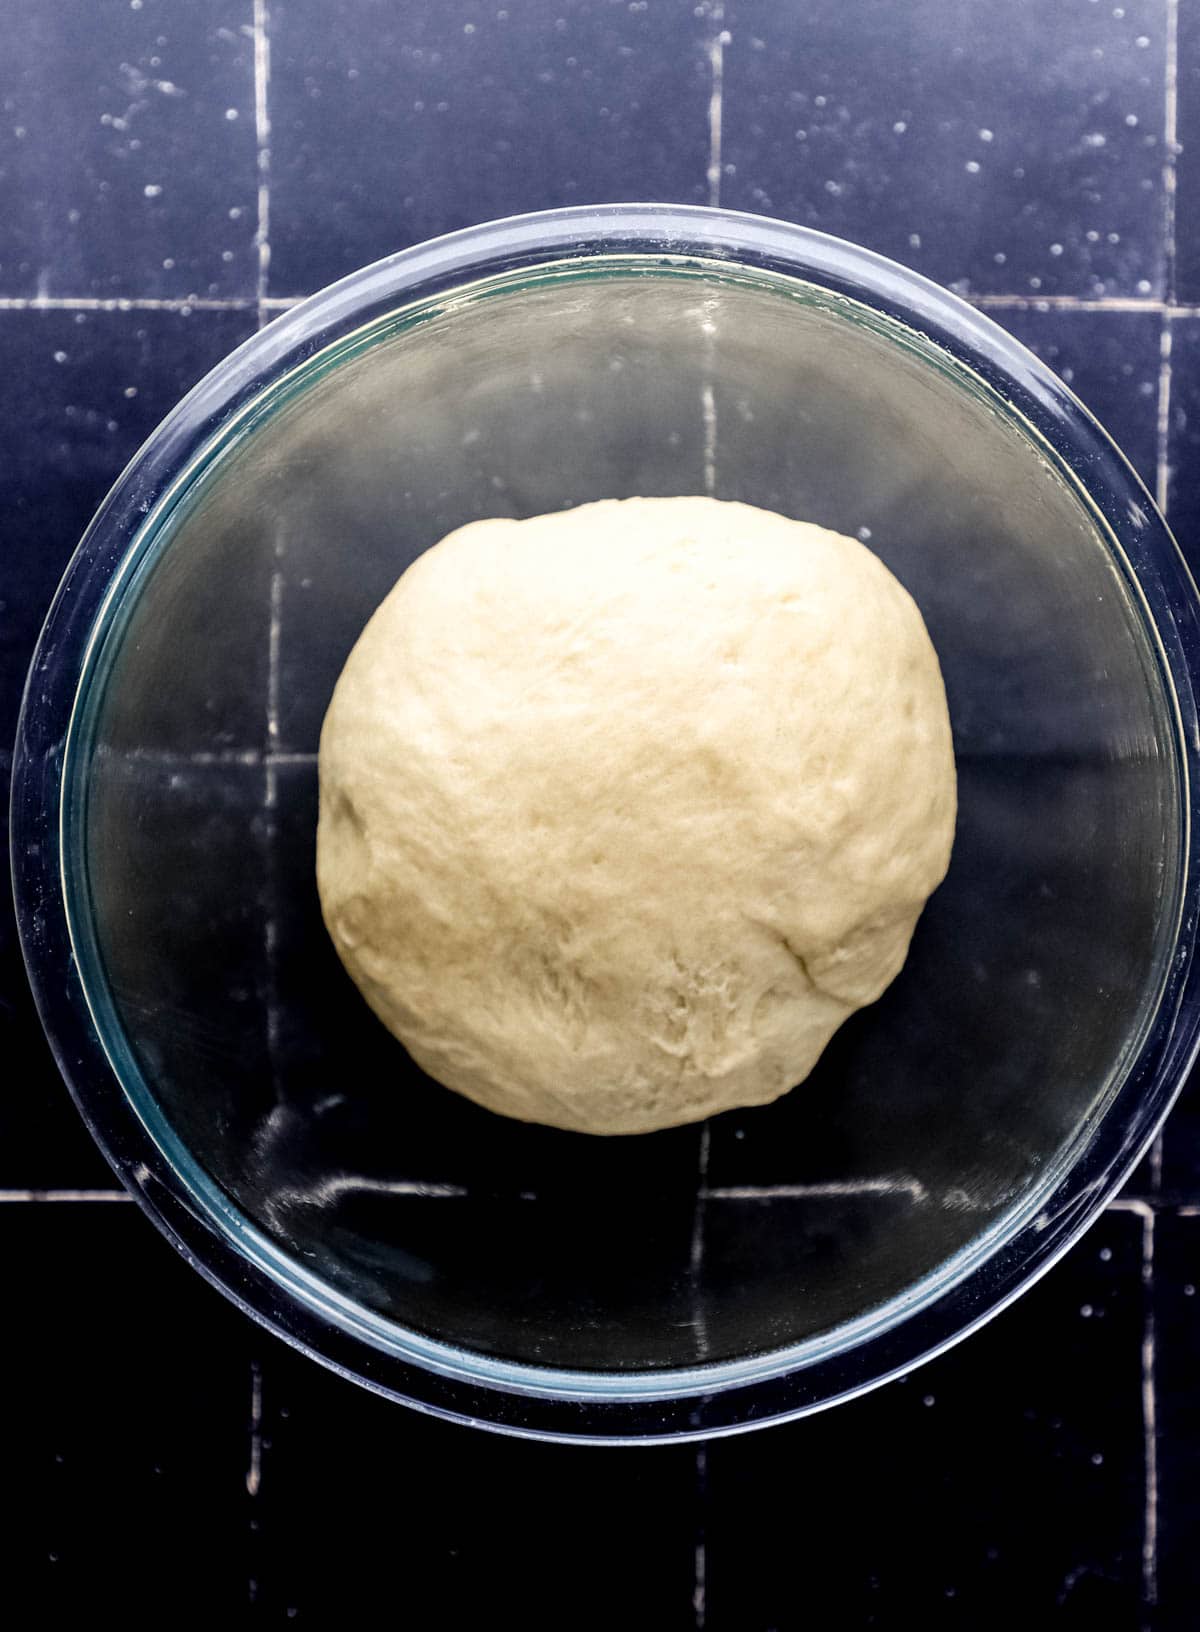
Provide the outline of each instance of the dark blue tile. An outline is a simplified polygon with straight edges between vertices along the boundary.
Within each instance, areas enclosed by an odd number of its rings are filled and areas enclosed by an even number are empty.
[[[1185,1632],[1193,1625],[1200,1594],[1200,1502],[1195,1475],[1195,1447],[1200,1441],[1200,1396],[1195,1385],[1200,1369],[1200,1217],[1182,1217],[1163,1212],[1155,1222],[1155,1367],[1158,1420],[1157,1584],[1161,1618],[1153,1624],[1162,1632]]]
[[[1168,518],[1177,539],[1194,572],[1200,569],[1200,319],[1179,318],[1172,321],[1171,394],[1169,461]]]
[[[1177,160],[1175,293],[1180,302],[1200,303],[1200,8],[1191,0],[1183,0],[1178,9],[1177,137],[1180,146]]]
[[[694,1629],[696,1454],[690,1446],[623,1450],[538,1444],[503,1438],[427,1418],[354,1387],[264,1339],[258,1591],[264,1612],[318,1625],[372,1620],[379,1604],[394,1604],[407,1625],[486,1626],[504,1619],[528,1629],[643,1627],[669,1632]]]
[[[0,1372],[9,1409],[5,1430],[5,1472],[22,1495],[6,1522],[5,1610],[17,1624],[86,1618],[103,1606],[174,1602],[182,1589],[202,1620],[230,1619],[247,1598],[248,1570],[245,1477],[249,1460],[250,1357],[248,1325],[175,1255],[132,1204],[12,1204],[0,1210],[0,1233],[11,1306],[22,1340],[6,1345]],[[15,1606],[36,1603],[29,1622]]]
[[[1173,1200],[1194,1203],[1200,1202],[1200,1077],[1194,1071],[1187,1081],[1164,1126],[1161,1183],[1163,1196]]]
[[[119,1022],[175,1134],[238,1199],[256,1166],[253,1135],[272,1103],[265,1007],[265,777],[261,764],[197,764],[106,752],[90,766],[88,835],[91,902],[99,955]]]
[[[240,312],[120,312],[0,311],[0,421],[6,453],[0,465],[0,509],[5,517],[4,555],[0,567],[0,743],[12,741],[24,671],[57,582],[85,527],[109,486],[146,436],[194,382],[254,329],[254,316]]]
[[[712,27],[704,8],[607,0],[524,0],[505,8],[481,3],[394,5],[381,0],[330,5],[324,0],[281,0],[272,6],[272,138],[271,285],[273,293],[304,293],[398,248],[470,223],[537,208],[632,199],[702,202],[707,193],[709,69],[706,41]]]
[[[1168,521],[1194,573],[1200,570],[1200,320],[1178,317],[1172,321],[1171,388],[1169,434]],[[1162,1138],[1162,1186],[1164,1195],[1187,1201],[1200,1201],[1200,1077],[1192,1073],[1166,1123]]]
[[[999,322],[1038,355],[1073,390],[1115,440],[1153,494],[1156,479],[1158,382],[1161,320],[1157,313],[1026,309],[993,313]]]
[[[797,221],[866,244],[963,291],[1124,294],[1161,293],[1164,273],[1162,166],[1166,0],[1127,0],[1123,6],[1067,0],[1051,7],[1029,0],[998,7],[985,0],[867,0],[848,11],[842,0],[729,0],[724,19],[731,38],[724,55],[723,203]]]
[[[250,0],[55,0],[18,0],[6,9],[0,89],[4,143],[0,150],[0,294],[165,296],[253,294],[257,267],[255,243],[257,171]]]
[[[111,1187],[117,1181],[89,1137],[61,1079],[37,1017],[19,949],[11,893],[6,889],[0,891],[0,1057],[6,1061],[6,1091],[0,1095],[0,1187]],[[0,758],[0,865],[8,866],[8,794],[9,758],[6,751]]]
[[[758,1435],[715,1443],[708,1451],[708,1626],[711,1632],[781,1632],[815,1624],[943,1627],[1008,1626],[1020,1618],[1038,1625],[1139,1627],[1143,1469],[1140,1362],[1143,1321],[1140,1219],[1108,1212],[1062,1264],[992,1324],[903,1381],[822,1415]]]
[[[0,569],[0,739],[5,782],[23,678],[36,637],[63,567],[105,491],[139,443],[191,384],[248,333],[254,320],[242,313],[162,313],[0,312],[0,421],[6,456],[0,464],[0,508],[6,520]],[[0,1183],[17,1186],[70,1186],[107,1182],[107,1169],[83,1132],[36,1024],[17,950],[10,895],[0,896],[0,1052],[17,1066],[10,1091],[0,1096]]]

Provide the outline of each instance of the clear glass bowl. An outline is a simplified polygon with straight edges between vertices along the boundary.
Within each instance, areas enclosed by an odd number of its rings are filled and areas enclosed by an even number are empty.
[[[83,1114],[120,1177],[180,1249],[247,1311],[332,1367],[421,1408],[531,1436],[632,1440],[721,1433],[817,1409],[913,1366],[998,1310],[1060,1255],[1129,1172],[1166,1110],[1197,1045],[1196,872],[1189,792],[1197,765],[1197,592],[1163,523],[1123,458],[1060,382],[988,319],[917,276],[864,251],[794,226],[705,209],[614,206],[519,218],[460,233],[376,264],[282,316],[207,377],[153,435],[108,497],[68,569],[31,668],[14,769],[14,871],[25,954],[48,1032]],[[958,757],[961,808],[951,872],[923,915],[905,971],[881,1001],[843,1027],[810,1081],[774,1106],[652,1136],[604,1140],[506,1122],[431,1084],[375,1021],[344,975],[321,926],[313,875],[318,730],[335,678],[365,619],[408,562],[450,529],[476,516],[533,514],[608,496],[706,492],[775,509],[867,538],[920,603],[945,671]]]

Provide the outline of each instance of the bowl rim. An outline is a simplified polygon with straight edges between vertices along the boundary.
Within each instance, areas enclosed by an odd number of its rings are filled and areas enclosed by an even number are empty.
[[[1190,674],[1200,665],[1200,598],[1188,567],[1147,492],[1118,449],[1074,395],[1021,344],[963,299],[871,251],[797,225],[707,206],[619,204],[545,211],[489,222],[415,246],[364,268],[291,308],[220,362],[157,427],[111,488],[70,561],[44,625],[26,682],[13,760],[11,802],[12,873],[21,947],[42,1023],[77,1107],[118,1177],[182,1254],[247,1313],[330,1368],[382,1394],[441,1416],[527,1437],[633,1443],[703,1438],[797,1417],[866,1391],[941,1352],[995,1315],[1046,1271],[1097,1215],[1149,1146],[1200,1046],[1200,975],[1190,938],[1200,891],[1190,799],[1200,761],[1200,730]],[[908,1312],[815,1359],[799,1344],[753,1359],[631,1374],[571,1371],[500,1361],[383,1324],[414,1341],[388,1347],[352,1302],[316,1281],[235,1210],[201,1195],[133,1107],[98,1029],[76,961],[69,914],[63,838],[69,787],[67,750],[81,684],[106,607],[159,498],[211,439],[298,364],[392,311],[474,282],[557,261],[578,262],[624,254],[724,263],[743,272],[777,274],[855,301],[919,334],[969,369],[1026,421],[1114,536],[1149,615],[1168,688],[1173,687],[1181,811],[1179,917],[1190,927],[1177,936],[1152,1023],[1126,1075],[1053,1191],[1011,1231],[985,1231],[971,1246],[997,1238],[966,1270]]]

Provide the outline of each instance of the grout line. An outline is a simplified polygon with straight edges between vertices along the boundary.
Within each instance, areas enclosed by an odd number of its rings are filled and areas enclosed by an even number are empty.
[[[171,298],[121,296],[101,297],[77,296],[0,296],[0,312],[92,311],[101,313],[139,311],[189,313],[196,311],[280,312],[296,308],[311,295],[282,296],[265,294],[261,297],[213,297],[187,296]],[[1155,297],[1132,297],[1036,296],[1019,293],[963,295],[966,303],[980,310],[1004,309],[1090,313],[1136,313],[1165,315],[1172,319],[1192,319],[1200,316],[1200,305],[1178,303]]]
[[[718,207],[720,203],[722,155],[723,83],[724,48],[730,41],[730,34],[723,29],[724,11],[722,0],[716,0],[711,13],[715,31],[709,43],[708,53],[711,72],[711,86],[708,110],[708,126],[709,148],[706,175],[708,190],[707,201],[710,207]]]
[[[703,1264],[705,1212],[709,1195],[707,1183],[711,1138],[710,1124],[706,1121],[701,1127],[697,1166],[697,1191],[694,1205],[689,1260],[689,1272],[692,1290],[693,1322],[699,1359],[705,1359],[709,1351],[709,1342],[702,1296],[701,1280]]]
[[[694,1209],[689,1265],[693,1305],[693,1320],[699,1359],[707,1358],[710,1346],[702,1294],[702,1275],[706,1210],[710,1192],[707,1185],[711,1142],[711,1124],[706,1121],[701,1128],[697,1165],[698,1184]],[[694,1626],[702,1632],[706,1624],[707,1557],[706,1524],[708,1465],[706,1448],[700,1445],[695,1452],[695,1475],[699,1512],[694,1546],[692,1606]]]
[[[1160,335],[1160,351],[1156,432],[1156,456],[1155,497],[1158,508],[1165,516],[1168,506],[1171,470],[1169,461],[1172,382],[1172,365],[1173,329],[1170,321],[1164,314]]]
[[[692,1606],[695,1627],[702,1632],[706,1625],[707,1563],[707,1547],[706,1536],[707,1528],[708,1462],[707,1449],[701,1445],[695,1452],[695,1465],[697,1496],[699,1509],[694,1554]]]
[[[268,103],[270,71],[269,14],[267,0],[253,0],[254,80],[255,130],[257,157],[257,227],[255,237],[257,253],[256,300],[260,328],[266,322],[270,253],[270,125]]]
[[[917,1180],[858,1180],[805,1185],[699,1187],[698,1198],[704,1203],[723,1202],[818,1199],[860,1195],[909,1195],[915,1202],[927,1199],[927,1189]],[[81,1203],[126,1203],[135,1199],[124,1189],[0,1188],[0,1204]],[[331,1182],[337,1195],[356,1188],[371,1192],[440,1199],[467,1197],[470,1193],[466,1187],[434,1181],[412,1180],[387,1181],[345,1177]],[[1158,1216],[1182,1218],[1200,1217],[1200,1203],[1175,1203],[1141,1198],[1119,1197],[1107,1203],[1105,1211],[1133,1213],[1144,1220]]]
[[[715,0],[710,13],[714,30],[708,46],[711,86],[708,110],[708,126],[707,201],[710,207],[719,207],[721,192],[724,50],[731,37],[723,28],[724,12],[723,0]],[[715,302],[705,302],[705,316],[702,323],[704,361],[706,377],[702,386],[701,397],[703,432],[703,489],[708,497],[716,496],[717,414],[713,382],[716,370],[715,347]]]
[[[241,749],[203,750],[181,753],[166,749],[133,748],[114,750],[105,745],[99,745],[96,756],[124,763],[146,764],[157,767],[192,767],[199,768],[236,766],[259,767],[269,763],[278,766],[317,765],[319,758],[318,752],[279,750]],[[0,764],[4,763],[4,756],[0,753]]]
[[[79,1203],[110,1202],[125,1203],[133,1201],[133,1197],[122,1189],[0,1189],[0,1204],[9,1203]]]
[[[1167,305],[1173,305],[1176,291],[1176,199],[1178,140],[1178,0],[1166,0],[1164,118],[1164,154],[1162,172],[1164,203],[1165,285]]]
[[[262,1449],[262,1376],[261,1365],[258,1360],[251,1360],[251,1404],[249,1462],[245,1481],[248,1494],[252,1497],[258,1497],[261,1481]]]
[[[279,739],[280,671],[283,589],[283,574],[280,566],[276,565],[272,573],[270,588],[269,617],[267,695],[267,748],[266,757],[269,762],[278,758],[275,749]],[[277,563],[281,557],[281,546],[276,542],[273,553]]]
[[[926,1187],[917,1179],[865,1179],[792,1185],[756,1186],[724,1186],[704,1189],[703,1196],[706,1201],[750,1201],[811,1199],[863,1195],[908,1195],[915,1203],[929,1199]]]
[[[701,398],[704,438],[703,459],[703,485],[706,496],[715,497],[716,481],[717,418],[713,385],[710,377],[702,385]],[[711,336],[706,347],[706,362],[711,372],[713,362]]]
[[[1004,309],[1075,312],[1163,313],[1167,308],[1167,301],[1150,296],[1142,297],[1083,297],[1071,295],[1051,296],[1031,296],[1020,294],[980,294],[964,296],[968,303],[979,309]]]
[[[255,311],[257,303],[254,299],[187,296],[178,298],[126,297],[35,297],[0,297],[0,311],[88,311],[103,312],[158,311],[181,313],[196,311]]]
[[[1142,1279],[1144,1303],[1144,1321],[1141,1351],[1142,1397],[1144,1444],[1144,1495],[1142,1595],[1145,1607],[1152,1608],[1157,1604],[1157,1522],[1158,1496],[1154,1283],[1154,1212],[1148,1208],[1142,1222]]]
[[[1128,1212],[1140,1217],[1144,1220],[1151,1215],[1154,1209],[1150,1201],[1139,1198],[1132,1198],[1121,1196],[1107,1203],[1106,1210],[1114,1212]]]
[[[1155,497],[1159,510],[1165,515],[1167,511],[1171,478],[1170,457],[1170,429],[1172,386],[1172,352],[1173,334],[1170,312],[1176,292],[1176,205],[1178,109],[1178,0],[1167,0],[1166,11],[1164,105],[1162,182],[1163,188],[1164,276],[1166,298],[1161,329],[1156,432],[1156,464]]]
[[[278,883],[275,857],[278,796],[278,767],[273,751],[279,737],[280,667],[283,594],[282,550],[278,536],[272,545],[274,562],[269,591],[268,662],[266,710],[266,751],[263,757],[264,779],[265,842],[267,847],[264,872],[265,901],[264,924],[264,966],[267,1056],[273,1085],[278,1099],[281,1031],[278,991]]]
[[[1141,1385],[1143,1428],[1144,1477],[1142,1568],[1143,1608],[1152,1609],[1157,1601],[1157,1527],[1158,1505],[1157,1432],[1154,1284],[1154,1250],[1155,1208],[1149,1201],[1139,1199],[1119,1198],[1109,1203],[1109,1210],[1132,1213],[1142,1220],[1142,1251],[1141,1279],[1143,1298],[1143,1333],[1141,1345]],[[1178,1207],[1178,1216],[1200,1212],[1200,1207]]]

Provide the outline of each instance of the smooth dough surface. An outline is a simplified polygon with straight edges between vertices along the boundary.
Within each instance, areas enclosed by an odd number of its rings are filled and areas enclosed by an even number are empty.
[[[805,1077],[846,1016],[877,998],[901,968],[918,914],[948,867],[957,803],[946,693],[918,607],[874,554],[853,539],[741,504],[683,497],[605,501],[525,520],[481,520],[452,533],[408,568],[370,620],[341,673],[321,734],[317,878],[326,923],[342,960],[370,1005],[431,1077],[505,1115],[598,1134],[643,1132],[774,1099]]]

